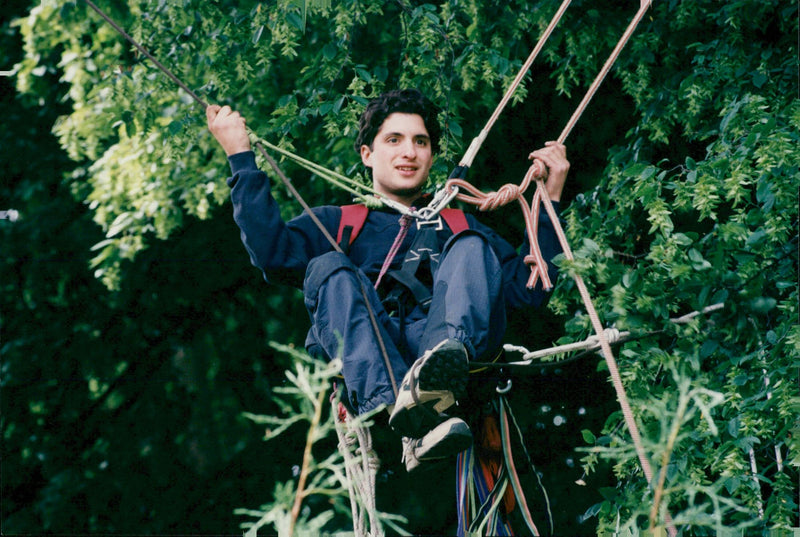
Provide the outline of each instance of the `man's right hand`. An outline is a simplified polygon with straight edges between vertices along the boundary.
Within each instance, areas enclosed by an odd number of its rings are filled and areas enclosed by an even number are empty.
[[[251,146],[248,134],[245,125],[245,120],[238,112],[234,111],[228,106],[221,106],[211,104],[206,109],[206,113],[209,131],[213,134],[224,150],[227,156],[251,150]]]

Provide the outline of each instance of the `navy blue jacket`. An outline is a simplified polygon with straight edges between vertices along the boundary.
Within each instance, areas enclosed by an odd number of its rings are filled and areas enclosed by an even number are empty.
[[[254,152],[250,151],[229,156],[232,175],[228,180],[234,211],[234,218],[241,231],[241,237],[253,265],[262,270],[267,281],[287,284],[301,289],[308,263],[312,259],[334,249],[306,212],[286,222],[283,220],[279,206],[271,194],[270,182],[266,174],[257,168]],[[481,223],[472,214],[466,214],[469,227],[487,237],[503,267],[504,279],[504,297],[508,308],[539,307],[548,296],[539,282],[534,290],[529,290],[526,286],[531,270],[523,261],[530,250],[526,236],[519,252],[491,228]],[[349,257],[374,282],[399,229],[399,214],[392,209],[378,209],[370,211],[362,230],[350,248]],[[561,249],[553,227],[545,211],[541,211],[538,232],[539,246],[548,265],[551,281],[555,281],[557,271],[550,261]],[[313,209],[314,213],[332,236],[336,238],[342,209],[338,206],[321,206]],[[416,226],[412,225],[390,269],[398,269],[416,233]],[[451,234],[444,230],[442,243]]]

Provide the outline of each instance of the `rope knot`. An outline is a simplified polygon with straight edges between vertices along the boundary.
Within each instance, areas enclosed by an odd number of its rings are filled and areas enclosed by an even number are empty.
[[[481,211],[492,210],[509,203],[517,199],[521,196],[523,191],[519,185],[511,184],[504,184],[498,191],[486,194],[479,207]]]
[[[615,328],[606,328],[603,332],[609,344],[613,344],[617,342],[620,338],[621,334],[619,330]],[[592,348],[596,348],[600,347],[600,339],[597,334],[593,334],[587,338],[587,341],[592,343]]]

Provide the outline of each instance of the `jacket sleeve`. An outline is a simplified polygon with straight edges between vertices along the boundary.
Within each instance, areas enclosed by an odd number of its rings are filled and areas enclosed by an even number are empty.
[[[301,288],[307,265],[311,259],[333,249],[311,218],[305,213],[286,222],[282,219],[280,207],[272,195],[269,179],[266,174],[258,169],[253,151],[249,151],[229,156],[232,175],[227,182],[231,190],[234,220],[240,229],[242,241],[253,265],[261,269],[266,280]],[[335,233],[340,211],[339,207],[324,207],[315,209],[315,213],[330,233]]]
[[[526,231],[523,243],[518,251],[498,234],[483,224],[478,224],[478,229],[489,236],[502,267],[504,280],[504,296],[507,308],[516,309],[531,307],[540,307],[546,304],[551,292],[544,290],[540,277],[533,289],[528,289],[527,285],[531,272],[530,267],[524,262],[524,258],[530,253],[530,244]],[[538,232],[538,242],[542,255],[548,266],[548,274],[554,286],[558,275],[558,269],[551,261],[562,250],[556,234],[555,229],[546,211],[542,210],[539,215]],[[557,214],[559,214],[559,202],[552,202]]]

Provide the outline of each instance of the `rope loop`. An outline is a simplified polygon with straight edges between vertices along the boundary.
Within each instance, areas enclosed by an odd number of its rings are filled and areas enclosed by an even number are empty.
[[[527,172],[523,183],[527,186],[530,182],[534,180],[545,179],[547,175],[547,171],[546,167],[542,161],[538,159],[533,159],[533,161]]]
[[[542,255],[537,241],[539,210],[540,205],[547,197],[544,181],[547,175],[547,168],[541,160],[535,158],[520,185],[505,184],[497,191],[485,193],[467,181],[458,177],[452,178],[445,183],[445,190],[452,195],[456,191],[455,199],[477,206],[480,211],[494,210],[513,201],[518,201],[523,214],[530,245],[530,253],[524,258],[524,262],[531,268],[531,274],[527,283],[527,288],[534,288],[540,278],[544,289],[549,290],[552,286],[547,270],[547,264]],[[524,194],[533,181],[537,183],[533,199],[530,205],[524,198]]]
[[[605,329],[604,332],[606,338],[609,344],[613,344],[620,340],[621,336],[621,332],[615,328],[611,327]],[[593,334],[587,338],[587,342],[591,344],[590,348],[600,348],[601,344],[600,338],[597,334]]]

